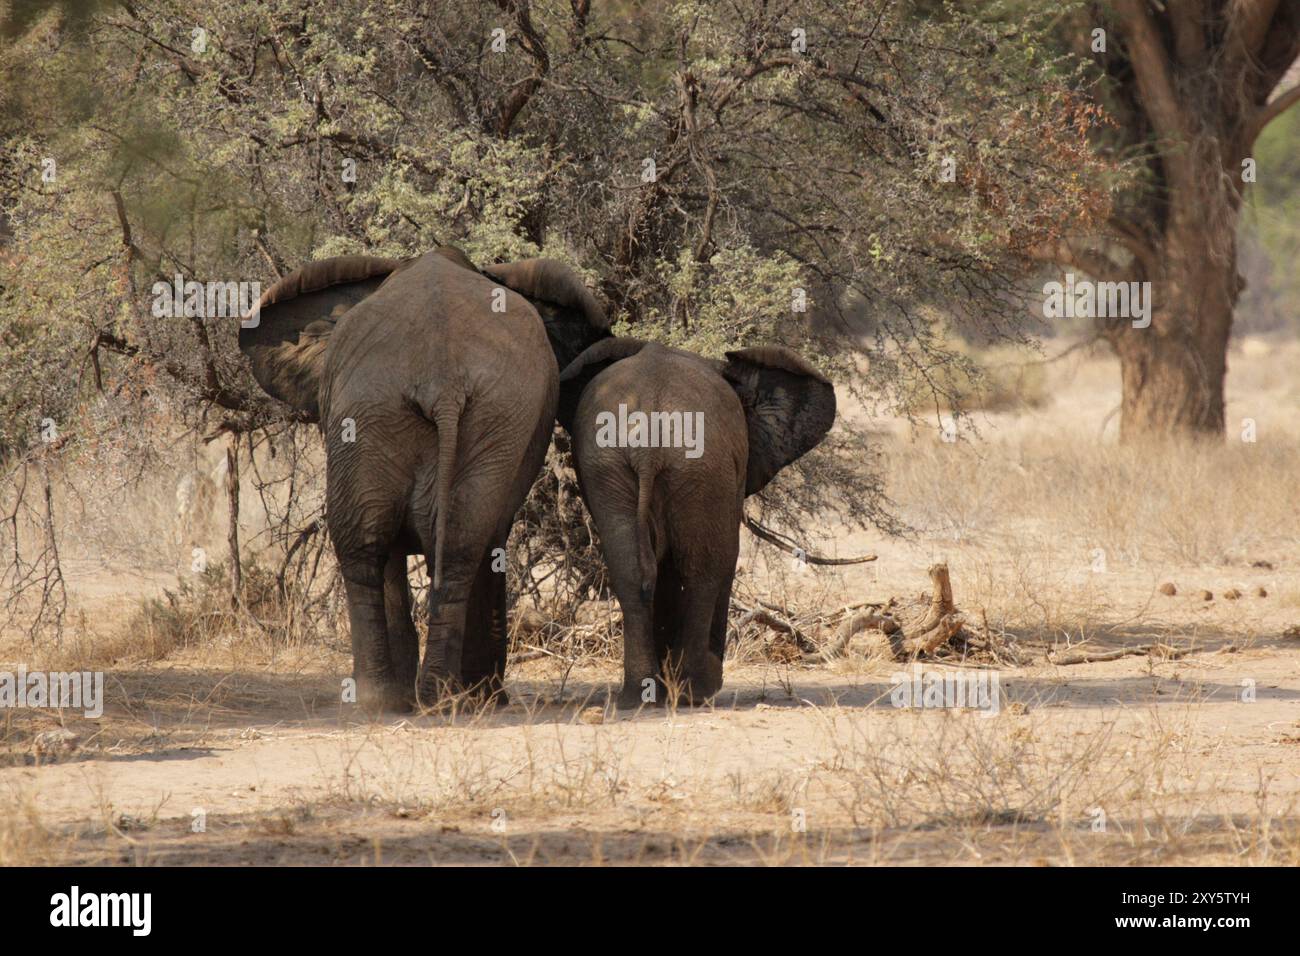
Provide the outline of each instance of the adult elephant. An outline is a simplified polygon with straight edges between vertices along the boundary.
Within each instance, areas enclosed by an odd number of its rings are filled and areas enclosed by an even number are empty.
[[[617,706],[627,708],[662,699],[665,691],[688,703],[706,702],[721,688],[728,608],[737,559],[744,498],[763,489],[780,470],[816,446],[834,422],[836,402],[832,383],[795,352],[775,345],[728,352],[724,362],[630,338],[611,338],[591,346],[561,373],[559,420],[570,434],[581,491],[599,532],[610,577],[624,617],[624,676]]]
[[[407,261],[349,255],[310,263],[273,284],[240,330],[239,342],[261,387],[321,426],[327,457],[327,522],[346,588],[358,702],[370,710],[406,710],[415,702],[429,706],[449,693],[469,688],[501,699],[506,650],[506,575],[493,570],[493,552],[505,546],[511,522],[541,466],[553,426],[559,367],[609,332],[605,312],[575,274],[552,260],[531,260],[478,271],[460,251],[447,247]],[[424,554],[431,576],[426,647],[420,661],[405,562],[410,554]]]

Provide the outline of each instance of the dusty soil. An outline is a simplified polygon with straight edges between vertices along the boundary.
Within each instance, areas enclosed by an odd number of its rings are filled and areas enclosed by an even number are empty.
[[[1169,605],[1165,621],[1146,621],[1148,635],[1184,617],[1196,632],[1187,657],[1166,661],[1143,657],[1065,667],[1044,663],[998,670],[1003,696],[1000,712],[899,710],[890,703],[891,679],[903,666],[871,656],[821,667],[751,663],[730,668],[725,692],[712,709],[619,716],[605,705],[618,667],[537,661],[514,668],[511,706],[490,712],[359,723],[338,699],[345,655],[247,662],[239,669],[183,660],[109,673],[109,704],[101,721],[45,713],[6,717],[12,765],[0,769],[0,796],[11,817],[1,846],[32,861],[192,863],[243,862],[865,862],[1298,862],[1297,802],[1300,783],[1300,640],[1282,637],[1264,598],[1243,606],[1159,596]],[[62,724],[81,738],[69,754],[30,755],[34,735]],[[1141,642],[1142,634],[1118,633],[1110,644]],[[1106,814],[1104,831],[1094,830],[1099,806]],[[1222,586],[1207,574],[1197,584]]]
[[[261,650],[231,645],[178,652],[161,661],[105,666],[109,699],[101,720],[44,711],[0,711],[0,863],[820,863],[984,863],[999,864],[1300,863],[1300,606],[1300,557],[1291,525],[1223,544],[1217,557],[1189,561],[1151,544],[1137,557],[1111,545],[1099,571],[1090,527],[1065,534],[1015,494],[1001,507],[975,488],[959,523],[899,541],[841,528],[833,541],[840,554],[875,550],[879,561],[837,572],[799,571],[745,543],[746,587],[788,607],[917,595],[933,560],[949,562],[958,607],[993,626],[1027,663],[994,668],[1002,690],[1000,711],[897,708],[889,696],[897,665],[864,635],[846,660],[815,666],[774,662],[757,639],[727,669],[725,690],[711,708],[619,715],[606,705],[619,671],[614,661],[533,660],[511,668],[511,706],[488,712],[364,722],[339,702],[339,681],[350,669],[345,645]],[[69,585],[83,608],[111,617],[166,583],[167,575],[86,563],[70,566]],[[1079,400],[1016,416],[1016,427],[1063,431],[1084,406],[1094,433],[1108,409],[1094,365],[1072,369]],[[1117,648],[1155,642],[1179,648],[1177,659],[1145,656],[1070,666],[1052,664],[1048,650]],[[77,737],[64,749],[37,746],[37,735],[62,726]],[[30,647],[0,647],[0,671],[31,659]],[[924,669],[977,674],[988,662],[948,660]],[[995,490],[1027,461],[1002,455]],[[924,461],[912,481],[945,487]],[[1275,474],[1276,493],[1294,495],[1294,482]],[[1010,528],[1007,509],[1024,509],[1025,524]],[[1165,580],[1177,584],[1174,597],[1156,590]]]

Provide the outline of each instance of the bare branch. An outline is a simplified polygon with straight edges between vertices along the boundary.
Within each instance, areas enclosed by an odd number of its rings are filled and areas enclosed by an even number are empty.
[[[743,521],[746,528],[758,538],[777,547],[781,550],[798,557],[810,564],[828,566],[845,566],[871,562],[877,560],[877,555],[871,554],[847,558],[831,558],[808,552],[794,544],[790,539],[764,526],[747,514],[743,514]]]
[[[1274,98],[1261,108],[1252,121],[1243,139],[1243,152],[1248,152],[1263,131],[1267,126],[1300,100],[1300,83]]]
[[[1178,97],[1173,80],[1169,51],[1164,46],[1147,0],[1116,0],[1115,9],[1120,18],[1140,98],[1157,136],[1168,144],[1162,151],[1162,157],[1168,169],[1172,185],[1178,188],[1189,188],[1193,185],[1194,173],[1185,149],[1191,138],[1191,126],[1183,104]]]

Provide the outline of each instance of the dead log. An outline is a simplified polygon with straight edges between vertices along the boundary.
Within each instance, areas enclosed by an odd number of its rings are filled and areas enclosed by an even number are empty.
[[[932,594],[929,608],[920,620],[904,627],[888,613],[877,613],[874,609],[851,615],[844,620],[838,629],[835,638],[822,650],[802,655],[806,663],[824,663],[844,654],[854,636],[865,630],[876,629],[882,631],[889,640],[894,657],[899,659],[932,653],[955,637],[963,629],[964,619],[954,605],[949,570],[945,563],[932,565],[928,571],[932,584]]]
[[[1114,661],[1125,657],[1147,655],[1166,660],[1178,659],[1186,655],[1189,651],[1160,643],[1152,643],[1108,651],[1084,652],[1058,657],[1048,656],[1048,662],[1060,666],[1067,666],[1087,663],[1106,662]]]
[[[933,564],[928,571],[932,584],[932,593],[930,606],[925,616],[915,624],[910,626],[909,630],[920,633],[926,633],[939,625],[943,619],[956,610],[953,600],[949,571],[947,564]]]
[[[815,663],[825,663],[845,653],[853,637],[865,630],[878,629],[888,637],[898,634],[902,628],[898,622],[887,614],[879,614],[874,611],[867,611],[852,615],[844,620],[837,630],[835,639],[819,651],[803,653],[804,662]]]
[[[751,623],[768,627],[776,631],[790,635],[801,648],[815,647],[814,643],[793,623],[771,611],[760,608],[749,608],[733,600],[733,605],[744,612],[734,626],[737,639],[743,629]]]
[[[931,654],[949,641],[961,631],[964,621],[954,603],[948,566],[944,562],[930,566],[928,571],[932,584],[931,601],[929,609],[920,621],[906,629],[909,636],[901,645],[902,654],[911,658]]]
[[[960,612],[953,612],[941,618],[937,624],[917,637],[907,639],[903,645],[904,653],[911,658],[931,654],[954,638],[962,629],[964,621]]]

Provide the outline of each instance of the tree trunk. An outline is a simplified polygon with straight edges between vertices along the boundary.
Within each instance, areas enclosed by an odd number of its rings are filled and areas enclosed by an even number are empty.
[[[1233,309],[1220,307],[1210,316],[1202,306],[1198,328],[1193,327],[1194,304],[1184,302],[1183,306],[1156,312],[1150,329],[1128,329],[1114,344],[1120,361],[1122,390],[1121,413],[1121,440],[1127,444],[1154,435],[1221,437],[1225,429],[1225,383],[1227,367],[1226,353]],[[1187,323],[1187,329],[1177,328],[1181,320]],[[1157,323],[1170,331],[1157,332]]]
[[[1156,435],[1222,439],[1225,431],[1225,389],[1228,344],[1239,286],[1235,239],[1238,208],[1229,195],[1202,195],[1187,202],[1195,207],[1175,217],[1157,254],[1160,272],[1150,286],[1151,323],[1149,328],[1133,328],[1131,319],[1111,327],[1110,340],[1121,366],[1121,442],[1130,443]]]
[[[1300,3],[1295,0],[1187,0],[1178,3],[1115,0],[1089,4],[1090,12],[1070,28],[1075,47],[1085,58],[1098,55],[1110,82],[1102,87],[1108,123],[1122,130],[1117,138],[1105,137],[1119,165],[1140,162],[1142,176],[1108,214],[1108,238],[1133,256],[1127,265],[1107,253],[1080,256],[1064,242],[1067,264],[1080,265],[1100,282],[1123,271],[1149,283],[1154,305],[1149,329],[1136,329],[1120,319],[1103,319],[1101,329],[1120,359],[1122,371],[1122,441],[1133,442],[1146,436],[1223,437],[1226,428],[1224,388],[1233,311],[1243,284],[1238,274],[1236,242],[1239,213],[1248,184],[1257,181],[1255,147],[1260,133],[1300,99]],[[1089,51],[1083,26],[1088,15],[1103,19],[1114,44]]]

